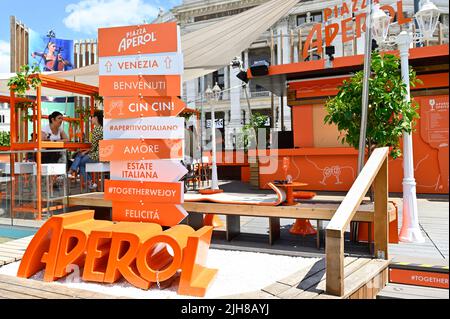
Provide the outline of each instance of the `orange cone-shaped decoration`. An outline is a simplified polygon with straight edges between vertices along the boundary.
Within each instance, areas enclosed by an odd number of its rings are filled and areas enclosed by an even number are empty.
[[[204,226],[212,226],[215,228],[219,228],[224,226],[224,224],[222,220],[217,216],[214,214],[205,214],[204,221]]]
[[[289,231],[291,234],[304,236],[307,235],[313,235],[317,234],[317,232],[312,226],[308,219],[297,219],[293,226],[291,227]]]

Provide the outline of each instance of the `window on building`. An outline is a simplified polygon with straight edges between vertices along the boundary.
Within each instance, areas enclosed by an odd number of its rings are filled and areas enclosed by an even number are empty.
[[[323,22],[322,12],[312,12],[311,11],[310,16],[308,21],[308,14],[304,14],[300,15],[297,16],[297,26],[300,26],[306,23],[311,23],[309,22],[315,23],[319,23]]]
[[[213,82],[211,87],[212,87],[217,83],[220,87],[223,90],[225,86],[224,83],[225,85],[224,79],[225,81],[224,74],[224,69],[220,69],[220,70],[214,72],[213,75]]]

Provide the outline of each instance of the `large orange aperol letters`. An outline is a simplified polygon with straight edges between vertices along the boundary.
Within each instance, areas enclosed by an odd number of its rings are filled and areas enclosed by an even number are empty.
[[[181,275],[178,293],[182,294],[203,297],[218,271],[206,268],[206,258],[210,243],[213,228],[209,226],[204,227],[197,231],[186,225],[177,225],[163,232],[160,225],[149,223],[116,222],[93,220],[94,211],[81,211],[51,217],[39,230],[30,243],[19,266],[18,276],[28,278],[32,276],[39,271],[44,270],[44,280],[53,281],[66,276],[70,265],[76,265],[83,268],[82,280],[89,281],[111,283],[115,282],[122,277],[135,286],[142,289],[149,289],[152,282],[167,280],[174,275],[181,269]]]

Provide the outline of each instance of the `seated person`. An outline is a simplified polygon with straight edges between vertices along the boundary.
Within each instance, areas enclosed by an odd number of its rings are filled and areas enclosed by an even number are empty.
[[[78,153],[74,159],[73,163],[70,168],[68,173],[69,177],[73,177],[77,175],[75,174],[79,168],[80,173],[88,183],[90,189],[94,189],[98,185],[92,184],[90,175],[86,175],[86,163],[94,163],[99,162],[99,141],[103,139],[103,111],[99,110],[96,110],[91,118],[94,125],[94,130],[93,128],[92,134],[91,149],[83,151]]]
[[[63,114],[57,111],[50,114],[48,119],[50,124],[45,126],[41,129],[42,139],[44,141],[68,141],[69,139],[67,135],[64,131],[62,127],[63,119]],[[59,152],[42,152],[42,163],[66,163],[65,156]]]

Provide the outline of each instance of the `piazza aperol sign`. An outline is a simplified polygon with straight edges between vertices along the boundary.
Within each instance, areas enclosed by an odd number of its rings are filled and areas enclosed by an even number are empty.
[[[303,51],[303,59],[307,58],[313,48],[316,48],[318,53],[322,53],[324,41],[326,46],[331,46],[338,34],[342,34],[342,43],[349,42],[361,37],[366,29],[366,18],[367,0],[354,0],[350,1],[344,1],[339,5],[323,9],[323,17],[324,23],[318,23],[313,26],[305,42],[305,47]],[[412,18],[405,17],[403,11],[403,0],[398,0],[395,5],[382,5],[380,8],[388,13],[391,19],[397,18],[397,24],[402,25],[411,22]],[[373,3],[379,3],[379,0],[374,0]],[[353,16],[344,18],[350,14]],[[352,21],[354,21],[354,31]]]
[[[177,225],[163,231],[161,225],[154,223],[114,222],[94,219],[94,211],[81,211],[53,216],[38,230],[29,245],[20,264],[17,275],[24,278],[29,278],[40,271],[44,272],[44,281],[54,281],[69,275],[75,268],[82,269],[81,278],[86,282],[113,283],[123,278],[136,287],[147,290],[154,284],[170,279],[181,270],[178,290],[178,294],[202,297],[217,274],[217,270],[207,268],[205,264],[210,244],[213,227],[207,225],[196,231],[188,225]]]

